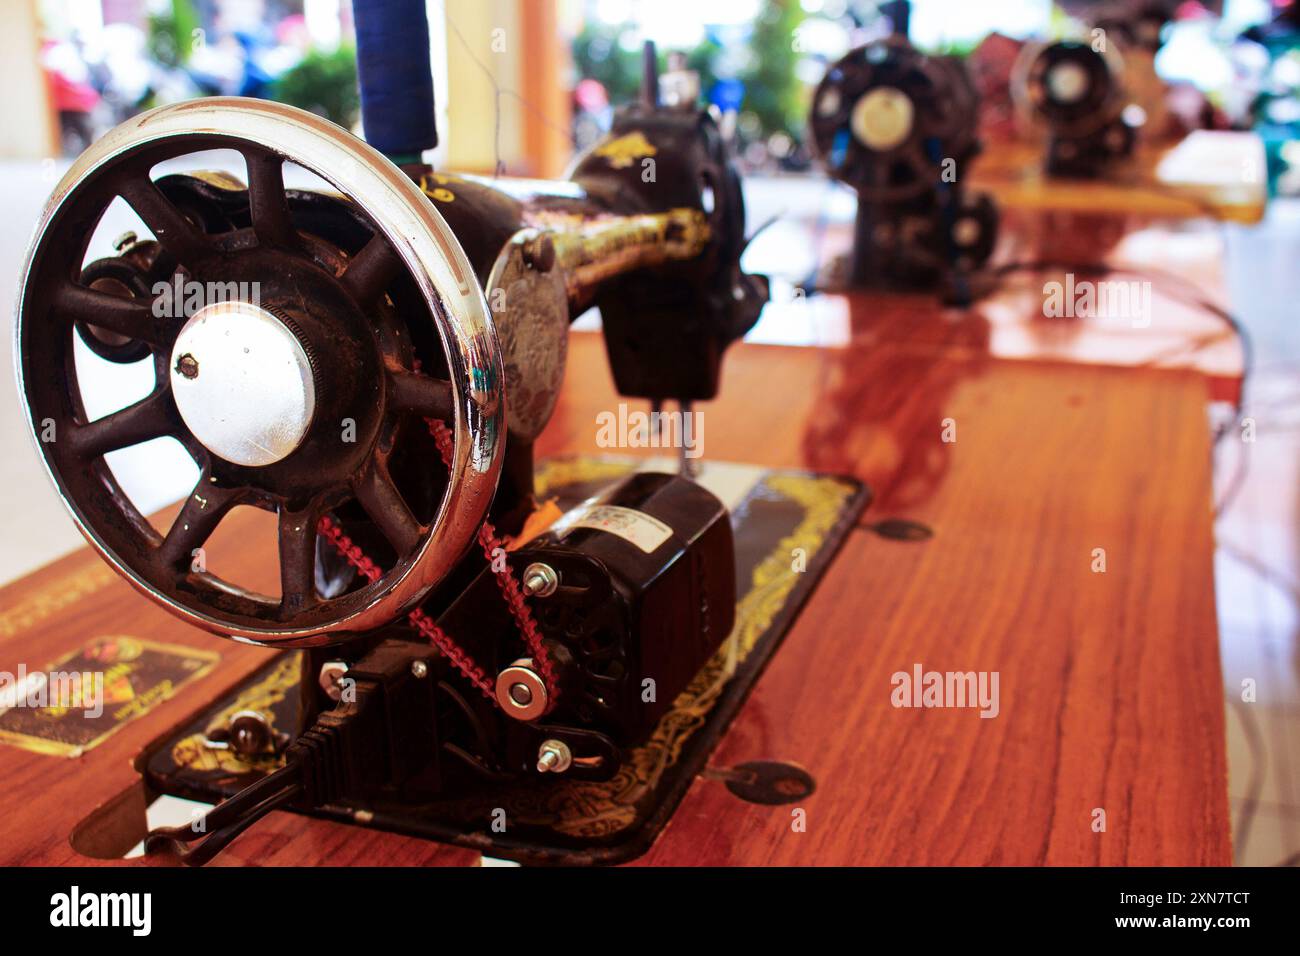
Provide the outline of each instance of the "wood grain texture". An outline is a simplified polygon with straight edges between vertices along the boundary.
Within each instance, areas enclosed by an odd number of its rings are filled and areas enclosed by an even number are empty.
[[[882,492],[866,519],[898,514],[929,525],[936,537],[920,544],[889,541],[860,529],[841,553],[712,759],[717,770],[764,758],[796,761],[812,772],[819,788],[805,803],[807,832],[793,832],[791,808],[744,805],[716,780],[699,779],[645,863],[792,864],[1227,864],[1230,860],[1223,722],[1211,566],[1211,533],[1201,385],[1193,376],[1131,376],[1119,371],[996,363],[965,369],[947,360],[934,365],[910,398],[870,384],[905,360],[883,351],[857,368],[861,377],[837,396],[860,420],[876,419],[925,477],[892,472],[890,462],[873,459],[854,469]],[[928,669],[1000,671],[1001,714],[985,721],[969,710],[894,709],[889,677],[919,662]],[[938,437],[945,416],[957,422],[958,441],[944,447]],[[1092,573],[1092,549],[1106,548],[1108,572]],[[1106,810],[1106,833],[1092,832],[1094,808]]]
[[[969,349],[892,341],[829,350],[741,345],[728,356],[723,398],[705,405],[705,457],[851,473],[873,484],[878,496],[862,523],[897,515],[924,522],[937,533],[923,544],[888,541],[863,528],[854,532],[725,738],[712,764],[724,769],[749,759],[793,760],[810,769],[819,788],[806,802],[807,832],[792,833],[790,808],[747,805],[714,780],[700,777],[644,863],[880,863],[1227,864],[1230,860],[1222,700],[1214,615],[1205,385],[1195,373],[1000,361],[981,354],[978,324],[964,330]],[[72,824],[131,784],[140,752],[263,661],[266,651],[216,641],[183,626],[115,580],[0,632],[0,667],[41,666],[97,634],[120,632],[221,650],[217,670],[75,762],[3,748],[8,785],[0,794],[0,864],[83,862],[66,843]],[[466,864],[476,858],[465,851],[278,812],[240,837],[221,858],[227,864]],[[537,454],[596,452],[596,413],[618,407],[598,335],[573,334],[565,390]],[[890,705],[890,675],[917,662],[936,670],[999,670],[1002,713],[985,721],[969,710],[898,710]],[[0,592],[0,609],[47,601],[96,574],[99,560],[82,551]],[[1107,573],[1089,570],[1095,547],[1107,548]],[[1106,809],[1107,832],[1092,833],[1092,809]],[[957,442],[940,441],[944,418],[956,420]],[[248,570],[269,574],[265,554]]]

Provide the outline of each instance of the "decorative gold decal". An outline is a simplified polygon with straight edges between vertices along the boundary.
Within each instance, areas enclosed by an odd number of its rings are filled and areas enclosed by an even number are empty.
[[[612,168],[623,169],[631,167],[634,161],[649,156],[655,156],[658,151],[639,130],[605,142],[594,149],[594,154],[605,158]]]

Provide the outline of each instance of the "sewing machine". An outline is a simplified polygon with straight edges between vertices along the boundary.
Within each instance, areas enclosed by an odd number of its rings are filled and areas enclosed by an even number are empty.
[[[979,97],[964,64],[955,58],[924,55],[900,35],[856,47],[828,69],[813,95],[810,119],[810,143],[829,176],[854,188],[858,198],[853,249],[847,261],[833,264],[818,277],[818,286],[829,289],[868,286],[927,290],[939,285],[944,297],[963,301],[970,299],[969,278],[990,257],[997,238],[998,210],[988,195],[969,193],[964,186],[967,166],[980,150],[976,134]]]
[[[1044,169],[1049,175],[1077,178],[1094,178],[1107,175],[1115,165],[1132,155],[1140,125],[1127,107],[1130,102],[1123,83],[1124,64],[1116,44],[1098,29],[1094,39],[1027,44],[1017,61],[1011,77],[1012,96],[1019,110],[1031,123],[1046,128],[1047,136]]]
[[[75,161],[47,204],[24,266],[17,332],[19,385],[37,451],[80,530],[113,570],[180,621],[214,635],[285,651],[173,739],[156,742],[143,772],[150,790],[218,803],[200,823],[154,830],[145,846],[202,864],[266,812],[283,806],[474,846],[495,841],[494,808],[543,799],[558,786],[592,788],[633,772],[652,736],[688,704],[706,725],[676,774],[653,780],[634,814],[639,830],[607,855],[632,854],[655,834],[785,627],[769,627],[751,666],[736,676],[737,649],[725,647],[737,618],[737,551],[728,507],[692,478],[691,403],[716,396],[724,350],[753,325],[767,297],[766,279],[743,272],[744,214],[739,182],[714,116],[683,95],[663,101],[651,47],[641,99],[618,110],[611,130],[558,183],[449,174],[423,165],[418,155],[433,144],[431,87],[402,97],[376,95],[375,63],[423,56],[409,19],[377,24],[357,9],[367,143],[314,115],[272,102],[215,98],[162,107],[126,121]],[[570,322],[599,306],[610,368],[621,395],[651,400],[650,429],[681,425],[679,472],[605,468],[598,482],[536,487],[532,447],[557,405]],[[106,455],[163,436],[179,441],[201,474],[173,521],[156,529],[121,487]],[[205,546],[225,519],[247,505],[276,515],[279,593],[266,593],[208,568]],[[92,421],[82,393],[80,346],[108,364],[151,366],[155,385],[144,398]],[[113,256],[82,262],[95,223],[121,196],[153,235],[121,240]],[[220,171],[152,176],[157,164],[218,147],[238,152],[247,177]],[[534,859],[601,844],[589,837],[517,837],[514,829],[495,852]],[[286,161],[317,174],[329,188],[286,189]],[[835,506],[852,515],[865,501],[860,485],[842,481]],[[729,680],[730,704],[713,706]]]

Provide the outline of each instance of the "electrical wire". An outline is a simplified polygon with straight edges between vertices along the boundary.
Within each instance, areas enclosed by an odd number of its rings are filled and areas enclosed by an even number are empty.
[[[1260,801],[1267,762],[1267,752],[1255,713],[1238,695],[1230,694],[1227,699],[1232,703],[1244,730],[1250,755],[1252,768],[1248,792],[1233,828],[1234,858],[1238,864],[1243,857]]]

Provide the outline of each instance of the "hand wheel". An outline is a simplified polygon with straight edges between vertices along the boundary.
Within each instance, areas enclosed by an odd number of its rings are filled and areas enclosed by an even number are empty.
[[[973,148],[978,109],[977,94],[961,63],[925,55],[903,40],[891,37],[854,49],[830,67],[814,92],[810,117],[810,144],[831,175],[853,187],[862,197],[874,202],[895,202],[919,196],[940,182],[945,158],[964,161]]]
[[[1059,135],[1081,137],[1096,131],[1114,119],[1123,105],[1122,75],[1124,63],[1112,44],[1097,50],[1087,43],[1073,40],[1062,40],[1051,43],[1030,43],[1021,51],[1013,67],[1010,84],[1013,101],[1019,113],[1031,124],[1046,125]]]
[[[399,618],[447,575],[473,541],[497,487],[504,436],[501,356],[483,292],[455,235],[415,184],[371,147],[313,114],[265,101],[215,97],[164,107],[136,116],[102,138],[75,162],[46,205],[27,256],[17,313],[16,352],[19,387],[38,450],[65,503],[88,540],[136,588],[183,619],[206,630],[264,645],[307,646],[336,643]],[[166,270],[182,281],[260,292],[207,302],[191,314],[161,307],[152,292],[123,283],[88,282],[82,264],[91,235],[108,205],[120,195],[154,234]],[[157,163],[216,147],[239,151],[249,177],[244,226],[213,233],[176,205],[150,176]],[[156,531],[122,491],[104,455],[164,435],[177,439],[199,467],[200,479],[164,535]],[[235,505],[252,505],[278,513],[279,598],[247,590],[211,574],[195,556]],[[364,514],[387,542],[395,559],[377,579],[337,596],[322,597],[315,585],[316,539],[321,517],[342,507]],[[91,422],[85,413],[72,343],[88,329],[132,355],[152,355],[155,388],[140,401]],[[322,255],[320,240],[295,226],[282,179],[286,159],[321,176],[369,221],[369,240],[353,254]],[[441,500],[412,507],[389,468],[405,430],[427,418],[448,420],[455,443]],[[388,328],[375,316],[392,308],[386,293],[399,279],[417,288],[422,322],[436,329]],[[411,342],[422,337],[443,354],[421,360]]]

